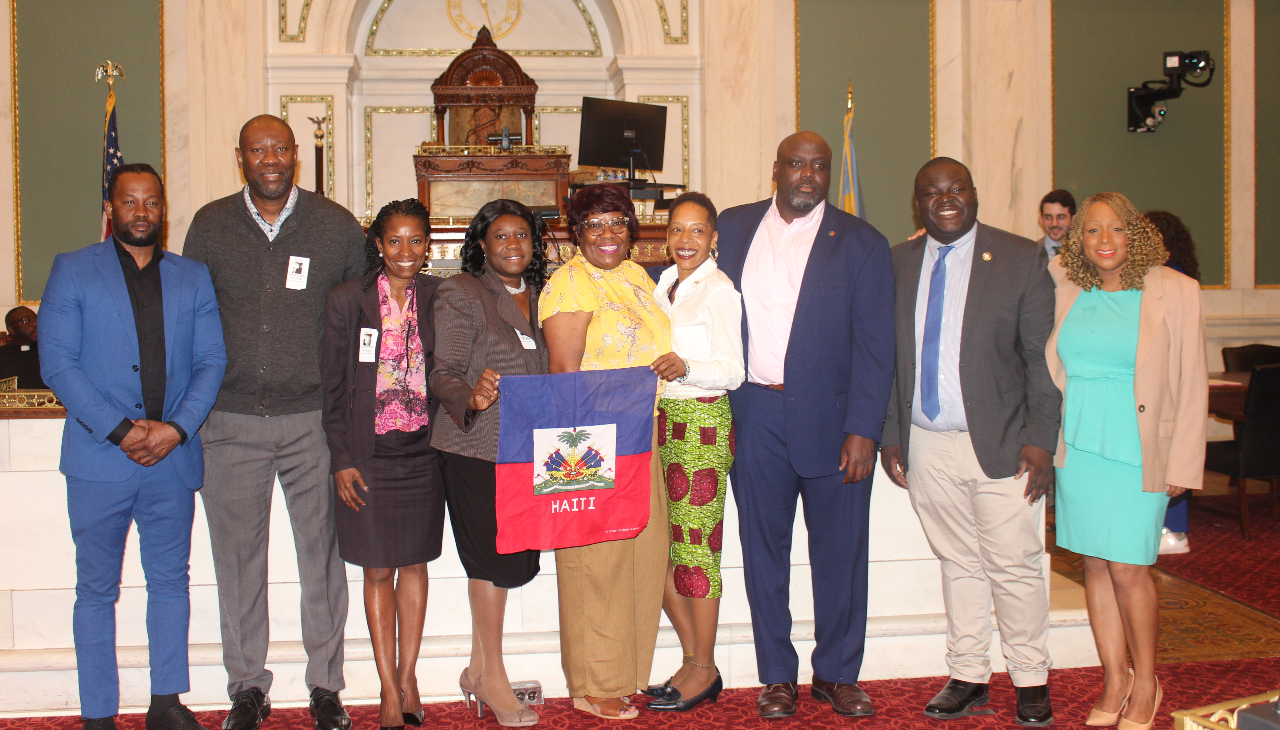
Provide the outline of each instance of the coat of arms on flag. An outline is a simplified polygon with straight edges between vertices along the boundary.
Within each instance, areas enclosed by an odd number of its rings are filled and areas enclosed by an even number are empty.
[[[501,419],[496,475],[497,549],[501,554],[530,549],[547,550],[636,537],[648,524],[656,375],[646,367],[628,369],[529,376],[509,376],[502,378],[499,404]]]

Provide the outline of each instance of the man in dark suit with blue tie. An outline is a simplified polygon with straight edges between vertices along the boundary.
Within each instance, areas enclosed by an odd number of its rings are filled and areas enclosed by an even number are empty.
[[[731,476],[738,511],[759,675],[764,687],[757,704],[762,718],[793,716],[797,699],[798,657],[790,639],[792,620],[789,608],[790,551],[797,497],[803,498],[813,584],[816,646],[812,656],[814,697],[846,716],[871,715],[871,699],[856,685],[863,657],[867,607],[868,518],[872,472],[894,370],[893,273],[886,239],[869,224],[827,204],[832,150],[818,134],[802,131],[781,141],[772,171],[778,191],[773,198],[723,211],[719,219],[719,264],[744,296],[743,338],[748,381],[730,395],[736,426],[736,457]]]
[[[42,376],[68,410],[59,465],[67,480],[69,517],[76,550],[77,582],[73,621],[82,715],[88,730],[113,730],[119,705],[119,683],[115,651],[115,610],[129,525],[137,522],[148,596],[147,620],[152,696],[146,719],[146,730],[195,730],[202,727],[177,697],[188,690],[189,562],[195,491],[203,484],[203,454],[198,431],[215,401],[227,362],[219,312],[208,270],[204,265],[164,251],[157,245],[165,214],[162,180],[148,164],[132,164],[116,168],[109,181],[106,208],[115,234],[105,241],[56,257],[44,292],[40,315]]]

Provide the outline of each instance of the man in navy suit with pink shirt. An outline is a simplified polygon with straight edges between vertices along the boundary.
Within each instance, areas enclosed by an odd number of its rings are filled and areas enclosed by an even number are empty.
[[[816,645],[812,657],[814,698],[829,703],[838,715],[861,716],[873,714],[871,699],[857,685],[864,650],[867,607],[868,518],[872,475],[893,376],[895,335],[893,272],[886,239],[869,224],[826,203],[830,183],[832,154],[829,145],[816,133],[802,131],[781,141],[772,173],[778,192],[770,199],[725,210],[719,218],[719,265],[743,294],[743,331],[748,381],[730,394],[736,425],[737,453],[731,476],[738,511],[759,675],[764,686],[757,704],[762,718],[793,716],[798,695],[798,657],[790,638],[792,622],[789,606],[790,556],[797,496],[803,499],[813,583]]]

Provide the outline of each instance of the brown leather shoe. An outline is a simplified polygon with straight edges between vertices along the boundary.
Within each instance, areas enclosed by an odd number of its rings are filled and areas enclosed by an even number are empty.
[[[815,677],[812,684],[812,696],[819,701],[829,702],[835,713],[844,716],[871,716],[874,711],[870,697],[855,684],[844,684],[827,682]]]
[[[798,696],[798,687],[796,682],[787,682],[767,685],[762,689],[757,702],[760,718],[780,718],[792,716],[797,712],[795,706]]]

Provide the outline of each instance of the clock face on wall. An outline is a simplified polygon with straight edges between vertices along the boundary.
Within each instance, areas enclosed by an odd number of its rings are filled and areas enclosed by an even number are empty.
[[[450,21],[458,32],[466,38],[474,40],[481,26],[488,26],[493,38],[497,41],[512,31],[520,19],[522,0],[447,0],[447,10]]]

